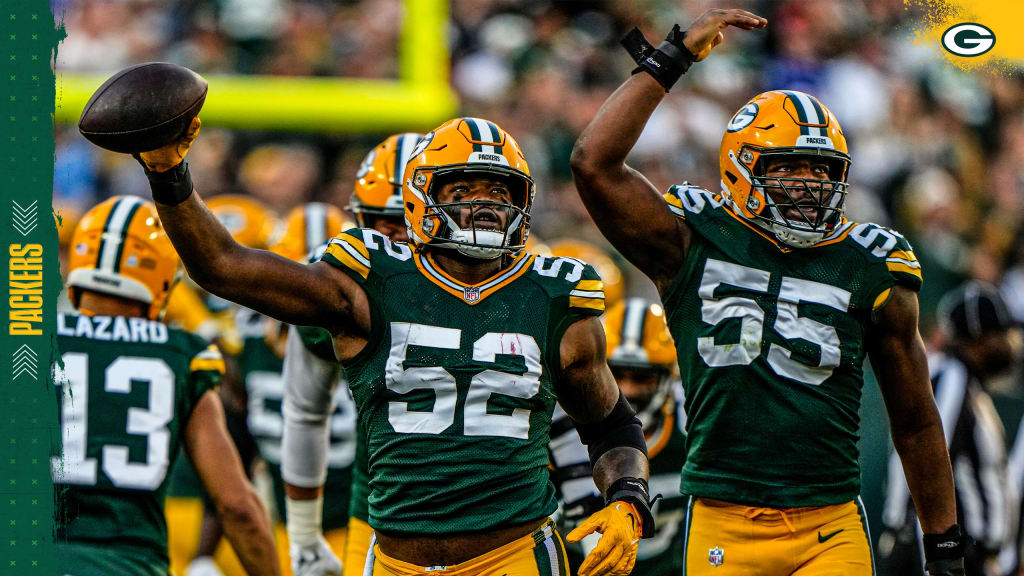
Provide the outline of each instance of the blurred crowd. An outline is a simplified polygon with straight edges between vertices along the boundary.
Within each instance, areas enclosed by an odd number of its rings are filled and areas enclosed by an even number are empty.
[[[754,94],[771,89],[797,89],[814,94],[838,115],[853,157],[846,217],[891,226],[909,238],[924,269],[921,327],[927,339],[935,329],[935,311],[941,296],[968,278],[999,285],[1014,320],[1024,323],[1024,76],[961,72],[939,56],[939,47],[915,43],[914,25],[922,20],[904,0],[739,0],[729,3],[769,18],[766,31],[730,35],[708,60],[695,65],[654,114],[629,160],[661,189],[685,180],[717,192],[719,144],[728,119]],[[634,65],[618,40],[635,25],[656,45],[674,23],[686,24],[716,3],[706,0],[451,0],[448,36],[452,59],[450,79],[461,101],[460,114],[485,117],[500,124],[520,141],[538,185],[531,234],[548,241],[569,235],[609,248],[582,207],[572,182],[568,159],[575,139]],[[58,48],[57,72],[111,73],[130,64],[158,60],[176,62],[203,74],[224,73],[371,78],[397,78],[399,41],[404,23],[402,0],[183,0],[68,0],[60,5],[68,37]],[[312,200],[347,206],[360,160],[388,134],[291,134],[225,130],[207,124],[189,155],[193,176],[204,197],[235,192],[255,196],[283,217],[290,208]],[[56,127],[55,210],[69,221],[112,194],[149,194],[144,175],[131,157],[105,152],[86,142],[72,125]],[[653,296],[653,285],[614,255],[624,270],[629,292]],[[1021,397],[1020,386],[1010,383],[1003,392]],[[1020,417],[1006,428],[1012,436]]]

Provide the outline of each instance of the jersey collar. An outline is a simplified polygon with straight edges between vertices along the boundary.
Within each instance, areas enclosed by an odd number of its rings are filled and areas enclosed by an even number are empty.
[[[535,256],[524,251],[517,254],[510,265],[489,278],[477,284],[466,284],[450,276],[436,264],[429,252],[424,251],[416,254],[415,259],[416,266],[425,277],[450,294],[460,299],[468,305],[475,305],[521,276],[528,270]]]

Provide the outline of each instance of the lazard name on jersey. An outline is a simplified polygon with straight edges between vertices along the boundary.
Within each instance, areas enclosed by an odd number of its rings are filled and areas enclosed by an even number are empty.
[[[371,333],[365,350],[343,365],[359,410],[359,424],[367,432],[370,475],[369,522],[375,529],[426,534],[478,531],[543,518],[557,509],[547,466],[548,429],[555,400],[552,376],[560,365],[558,344],[567,327],[583,317],[600,315],[604,307],[601,279],[589,265],[569,258],[547,258],[521,253],[496,276],[475,286],[466,286],[443,273],[425,252],[416,253],[372,230],[353,229],[334,238],[322,259],[346,272],[365,289],[371,308]]]
[[[689,418],[687,459],[682,473],[681,492],[738,503],[779,508],[840,504],[855,499],[859,491],[858,420],[865,355],[864,335],[874,311],[884,304],[896,283],[916,291],[921,285],[920,267],[908,242],[897,232],[872,224],[842,220],[823,241],[811,248],[790,249],[726,208],[722,197],[694,186],[673,186],[664,197],[673,213],[688,223],[694,235],[686,263],[663,295],[670,329],[676,343]]]
[[[217,348],[198,337],[149,319],[61,314],[57,316],[60,359],[55,378],[61,428],[62,454],[51,459],[53,481],[58,487],[61,515],[56,519],[58,555],[62,572],[83,576],[97,576],[103,574],[167,576],[169,569],[164,503],[169,469],[178,453],[185,425],[201,397],[220,383],[225,364]]]

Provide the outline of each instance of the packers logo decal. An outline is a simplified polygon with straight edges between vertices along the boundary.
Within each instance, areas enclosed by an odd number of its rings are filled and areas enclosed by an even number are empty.
[[[995,36],[991,29],[982,24],[968,22],[955,25],[949,28],[943,33],[941,41],[944,48],[949,52],[957,56],[966,57],[972,57],[979,56],[991,50],[995,43]]]
[[[758,114],[759,109],[757,103],[749,103],[735,115],[729,123],[727,127],[727,132],[735,132],[741,130],[751,124]]]
[[[410,154],[409,159],[410,160],[418,156],[425,151],[427,147],[430,143],[434,136],[434,132],[430,132],[423,136],[418,142],[415,147]]]

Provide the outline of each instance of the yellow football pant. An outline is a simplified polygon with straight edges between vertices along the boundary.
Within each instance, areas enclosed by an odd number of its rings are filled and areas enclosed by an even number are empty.
[[[684,576],[872,576],[874,572],[866,515],[860,500],[832,506],[783,509],[759,508],[689,497],[684,540]]]
[[[425,567],[411,564],[384,555],[377,544],[372,547],[366,563],[373,567],[365,572],[363,576],[569,576],[569,570],[562,540],[555,530],[552,521],[548,520],[537,530],[487,553],[457,565]]]
[[[347,528],[348,536],[344,549],[343,564],[343,576],[362,576],[365,568],[365,564],[374,530],[366,522],[355,517],[350,517]]]

